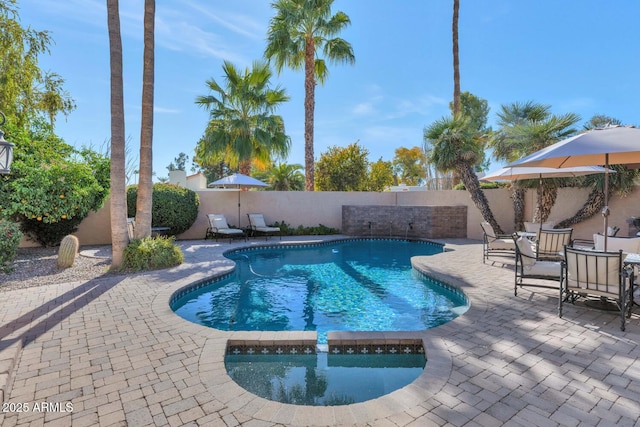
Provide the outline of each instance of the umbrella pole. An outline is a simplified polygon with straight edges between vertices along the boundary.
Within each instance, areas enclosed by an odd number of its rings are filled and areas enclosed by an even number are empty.
[[[602,214],[604,218],[604,251],[607,251],[608,227],[608,220],[609,212],[608,201],[609,194],[608,196],[609,180],[609,155],[607,152],[605,155],[605,175],[604,190],[605,206],[602,211]]]
[[[241,211],[241,207],[240,196],[241,190],[239,187],[238,196],[238,223],[237,227],[240,228],[240,223]]]
[[[542,230],[542,213],[541,209],[542,193],[543,189],[542,187],[543,183],[542,178],[542,174],[540,174],[539,177],[539,185],[537,193],[537,208],[539,216],[539,220],[540,224],[539,228],[538,239],[540,238]]]

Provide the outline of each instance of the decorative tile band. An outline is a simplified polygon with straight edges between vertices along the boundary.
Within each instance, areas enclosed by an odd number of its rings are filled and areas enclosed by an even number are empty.
[[[227,346],[226,354],[233,355],[308,355],[317,353],[317,349],[315,345],[255,345],[244,345],[240,344],[236,345],[228,345]]]
[[[330,341],[328,345],[328,353],[336,355],[387,355],[410,354],[420,354],[424,355],[425,351],[421,340],[408,340],[404,343],[373,343],[360,339],[355,343],[344,343],[340,340],[333,342]],[[315,354],[319,352],[316,344],[295,344],[286,342],[275,344],[258,343],[246,344],[229,340],[227,345],[226,354],[231,355],[304,355]]]
[[[355,345],[333,344],[329,343],[329,354],[354,355],[368,355],[403,354],[424,354],[425,352],[422,344],[368,344],[364,343]]]

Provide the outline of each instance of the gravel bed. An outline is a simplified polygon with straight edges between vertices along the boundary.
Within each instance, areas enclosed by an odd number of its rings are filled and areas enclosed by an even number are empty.
[[[18,254],[12,265],[14,270],[9,273],[0,273],[0,292],[31,287],[71,282],[84,281],[115,274],[108,272],[111,262],[110,258],[100,258],[78,255],[72,267],[65,269],[57,269],[57,262],[58,248],[38,248],[22,248],[18,250]]]

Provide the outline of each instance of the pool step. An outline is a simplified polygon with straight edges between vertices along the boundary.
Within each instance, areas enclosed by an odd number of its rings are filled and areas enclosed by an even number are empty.
[[[5,402],[5,399],[8,397],[12,383],[14,373],[17,363],[18,358],[22,349],[22,339],[7,339],[0,341],[0,402]]]

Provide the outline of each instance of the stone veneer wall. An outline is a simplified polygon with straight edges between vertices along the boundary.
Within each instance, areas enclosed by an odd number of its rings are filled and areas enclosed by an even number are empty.
[[[351,206],[342,205],[342,233],[347,235],[364,236],[436,238],[467,238],[467,206],[396,206],[362,205]]]

